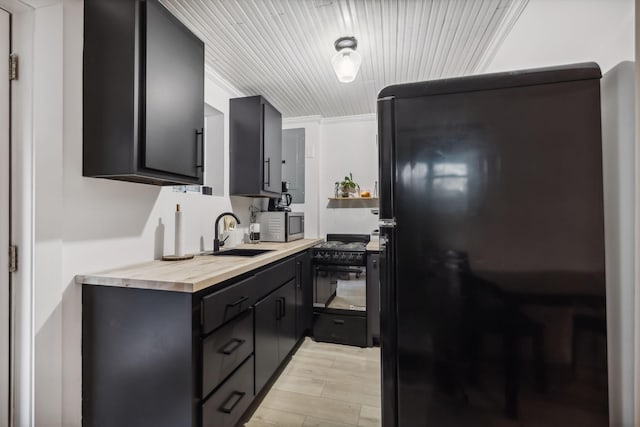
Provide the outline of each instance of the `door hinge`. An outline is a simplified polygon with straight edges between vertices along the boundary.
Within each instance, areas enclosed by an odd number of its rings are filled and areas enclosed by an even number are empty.
[[[12,53],[9,57],[9,80],[18,80],[18,55],[14,53]]]
[[[13,245],[12,244],[9,248],[9,273],[13,273],[17,272],[18,268],[18,250],[17,246]]]
[[[11,54],[9,57],[9,80],[11,81],[18,80],[19,70],[18,65],[19,67],[18,55],[16,54]]]

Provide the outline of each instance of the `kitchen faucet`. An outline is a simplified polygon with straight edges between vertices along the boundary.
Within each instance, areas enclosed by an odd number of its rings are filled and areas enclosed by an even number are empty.
[[[213,252],[215,253],[219,252],[221,246],[219,238],[219,220],[226,216],[231,216],[235,219],[237,224],[241,223],[237,216],[231,212],[224,212],[218,216],[215,221],[214,230]],[[223,241],[222,245],[224,245]]]

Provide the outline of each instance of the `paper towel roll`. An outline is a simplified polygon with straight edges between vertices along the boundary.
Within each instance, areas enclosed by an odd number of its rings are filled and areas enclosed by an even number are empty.
[[[184,255],[183,250],[183,243],[182,238],[183,240],[182,223],[182,213],[180,210],[180,205],[178,204],[176,205],[175,220],[175,226],[174,253],[176,256],[180,256]]]

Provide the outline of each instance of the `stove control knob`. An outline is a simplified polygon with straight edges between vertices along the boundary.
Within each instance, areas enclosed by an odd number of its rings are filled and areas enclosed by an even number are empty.
[[[345,260],[347,259],[347,255],[345,254],[341,254],[340,258],[341,260]]]

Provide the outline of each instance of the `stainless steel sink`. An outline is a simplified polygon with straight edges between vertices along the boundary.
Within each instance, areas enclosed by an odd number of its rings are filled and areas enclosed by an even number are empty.
[[[216,252],[211,252],[207,255],[220,256],[234,256],[247,257],[251,257],[263,254],[267,252],[274,251],[269,249],[249,249],[235,248],[237,249],[232,249]]]

